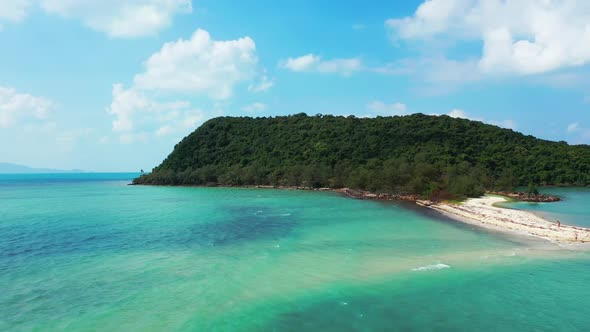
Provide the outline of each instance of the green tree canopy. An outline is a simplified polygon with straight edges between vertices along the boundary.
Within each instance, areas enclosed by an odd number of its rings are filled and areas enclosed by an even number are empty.
[[[536,185],[590,185],[590,145],[571,146],[564,142],[551,142],[479,122],[442,116],[429,116],[421,114],[399,117],[360,118],[325,115],[308,116],[302,113],[290,116],[253,118],[247,117],[221,117],[209,120],[175,146],[173,152],[153,171],[134,180],[134,184],[179,185],[273,185],[340,188],[345,187],[381,192],[430,195],[435,192],[446,192],[456,196],[478,196],[488,189],[509,190],[517,186]]]

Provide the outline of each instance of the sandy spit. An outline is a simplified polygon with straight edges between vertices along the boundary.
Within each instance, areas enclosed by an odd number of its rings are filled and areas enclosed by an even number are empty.
[[[530,212],[497,207],[494,204],[507,201],[506,198],[498,196],[485,196],[480,198],[472,198],[460,204],[442,203],[435,203],[422,201],[418,201],[417,203],[440,212],[456,220],[466,223],[500,231],[517,234],[534,236],[542,238],[555,243],[564,244],[590,243],[590,229],[586,228],[564,225],[563,223],[559,226],[556,221],[548,221]]]

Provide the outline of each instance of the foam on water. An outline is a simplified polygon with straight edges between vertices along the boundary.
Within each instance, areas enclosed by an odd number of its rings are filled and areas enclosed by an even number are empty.
[[[450,268],[450,266],[442,263],[438,263],[438,264],[429,265],[416,268],[412,269],[412,271],[420,271],[437,270]]]

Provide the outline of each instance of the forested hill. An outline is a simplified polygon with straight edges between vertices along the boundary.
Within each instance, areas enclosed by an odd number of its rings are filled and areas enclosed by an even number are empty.
[[[475,196],[487,189],[509,190],[516,186],[537,185],[590,185],[590,145],[571,146],[563,142],[550,142],[479,122],[442,116],[428,116],[421,114],[399,117],[358,118],[324,115],[308,116],[302,113],[297,115],[262,118],[236,117],[220,117],[208,121],[176,145],[172,153],[151,173],[134,180],[134,184],[185,185],[263,185],[350,188],[379,192],[418,194],[444,193],[459,196]]]

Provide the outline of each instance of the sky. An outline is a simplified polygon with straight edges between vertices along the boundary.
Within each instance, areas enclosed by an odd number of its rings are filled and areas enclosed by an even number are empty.
[[[94,171],[136,171],[156,167],[172,150],[175,144],[205,121],[216,116],[277,116],[303,112],[368,117],[419,113],[467,118],[503,127],[545,139],[590,145],[590,2],[586,0],[340,0],[239,0],[0,0],[0,161],[40,167]]]

